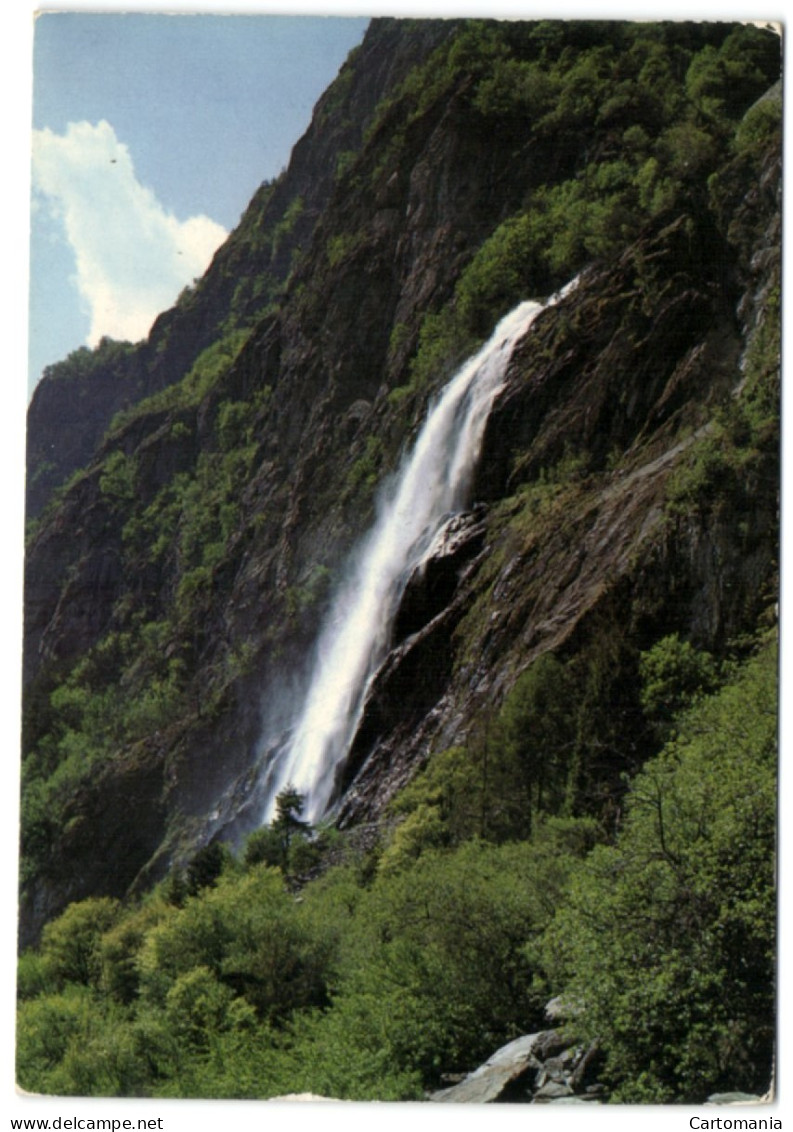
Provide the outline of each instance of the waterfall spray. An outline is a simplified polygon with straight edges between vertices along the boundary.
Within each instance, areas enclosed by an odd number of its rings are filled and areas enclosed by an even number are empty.
[[[369,686],[388,649],[392,623],[411,572],[421,560],[448,515],[464,507],[480,451],[488,413],[503,384],[512,350],[544,306],[527,300],[502,319],[488,342],[460,368],[428,411],[426,420],[412,449],[404,457],[398,471],[381,492],[374,524],[348,562],[344,577],[318,639],[309,689],[287,745],[270,759],[266,769],[266,800],[262,821],[271,820],[277,794],[289,783],[306,796],[306,817],[314,822],[325,813],[333,792],[335,772],[345,759],[360,723]],[[555,302],[569,291],[571,285],[550,301]]]

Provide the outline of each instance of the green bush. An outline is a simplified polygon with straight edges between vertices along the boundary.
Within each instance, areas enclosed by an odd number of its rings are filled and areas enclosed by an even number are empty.
[[[135,495],[136,462],[134,458],[126,455],[123,451],[117,450],[111,452],[104,462],[99,484],[102,495],[115,505],[122,506],[129,503]]]
[[[735,148],[738,153],[756,151],[766,147],[772,140],[780,135],[782,120],[782,102],[780,98],[769,97],[752,106],[742,120],[735,135]]]
[[[641,695],[642,706],[657,729],[665,730],[680,711],[687,707],[698,697],[713,691],[717,685],[719,677],[718,667],[711,654],[694,648],[690,642],[680,640],[678,633],[663,638],[641,656],[639,668],[643,685]]]
[[[90,1029],[96,1006],[95,998],[85,986],[70,985],[60,993],[37,997],[21,1003],[17,1017],[16,1040],[16,1062],[17,1080],[22,1087],[32,1092],[49,1093],[55,1091],[50,1082],[61,1065],[72,1040],[84,1036]]]
[[[156,893],[139,908],[131,908],[112,926],[104,931],[99,944],[99,958],[101,966],[100,987],[105,994],[126,1006],[136,1000],[140,984],[138,960],[147,932],[168,915],[169,910],[161,895]]]
[[[89,1021],[73,1034],[66,1046],[62,1059],[49,1076],[47,1092],[51,1094],[82,1097],[89,1096],[135,1097],[148,1095],[148,1058],[126,1016],[117,1006],[95,1002],[90,1005],[93,1012]]]
[[[32,950],[26,950],[20,955],[17,965],[17,998],[21,1001],[43,995],[56,989],[51,969],[45,957],[39,952]]]
[[[42,935],[41,953],[45,964],[54,982],[60,987],[69,982],[91,987],[98,985],[101,973],[100,946],[102,935],[114,925],[122,911],[118,901],[104,897],[87,899],[70,905],[60,916],[46,925]]]
[[[497,321],[522,297],[541,293],[545,280],[540,266],[541,253],[530,218],[524,214],[509,218],[484,242],[461,277],[455,291],[457,315],[468,333],[481,338],[488,334]]]
[[[243,858],[245,865],[250,867],[259,864],[265,864],[272,867],[282,867],[285,862],[283,841],[279,831],[268,825],[260,828],[251,833],[246,839]]]
[[[325,973],[330,951],[323,939],[304,929],[294,901],[284,889],[281,872],[258,865],[240,877],[224,873],[213,887],[204,889],[198,896],[188,900],[148,933],[139,960],[141,994],[144,1001],[164,1007],[169,992],[179,978],[198,967],[208,969],[225,985],[247,1000],[262,1020],[282,1020],[295,1010],[326,1001]]]
[[[167,992],[165,1004],[165,1015],[169,1031],[181,1045],[201,1049],[207,1048],[213,1035],[226,1029],[241,1024],[253,1023],[253,1010],[241,1000],[236,1000],[232,990],[218,979],[216,975],[205,966],[197,966],[179,976]]]

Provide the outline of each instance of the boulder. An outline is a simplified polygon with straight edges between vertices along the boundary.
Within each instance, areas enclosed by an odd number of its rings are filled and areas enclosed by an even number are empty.
[[[535,1093],[533,1099],[533,1103],[547,1103],[553,1100],[572,1097],[574,1095],[572,1087],[564,1082],[559,1080],[549,1079]]]
[[[458,1084],[430,1095],[429,1101],[448,1103],[490,1103],[508,1098],[505,1094],[514,1093],[516,1085],[520,1085],[530,1072],[541,1067],[537,1054],[548,1038],[548,1031],[542,1032],[521,1037],[501,1048],[484,1063]]]

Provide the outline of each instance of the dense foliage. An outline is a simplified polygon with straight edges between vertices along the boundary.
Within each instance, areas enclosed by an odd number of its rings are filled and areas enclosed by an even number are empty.
[[[52,380],[63,382],[76,382],[89,378],[93,374],[108,367],[115,372],[116,380],[122,380],[125,376],[123,361],[135,350],[131,343],[117,341],[104,336],[93,350],[83,346],[72,352],[63,361],[52,364],[45,369],[44,376]]]
[[[411,385],[419,387],[461,359],[522,296],[547,294],[566,283],[584,266],[623,249],[654,218],[682,211],[698,216],[709,209],[717,171],[738,151],[763,145],[779,126],[782,103],[772,101],[754,108],[736,135],[736,125],[779,73],[778,43],[756,27],[731,28],[720,24],[606,24],[596,21],[546,21],[509,26],[471,20],[462,34],[440,50],[405,84],[400,96],[416,118],[432,100],[463,85],[475,129],[502,129],[509,123],[518,139],[530,136],[535,159],[520,207],[489,233],[459,278],[452,302],[439,312],[430,312],[421,327],[419,349],[412,366]]]
[[[659,756],[649,761],[632,783],[626,801],[626,816],[615,845],[596,848],[573,879],[568,898],[545,942],[552,972],[565,983],[566,993],[584,1004],[579,1024],[585,1035],[601,1037],[622,1100],[696,1101],[709,1091],[726,1090],[737,1078],[758,1095],[767,1089],[774,1041],[776,734],[776,650],[767,647],[716,694],[700,700],[678,720],[678,730]]]
[[[405,821],[382,851],[339,860],[295,891],[296,845],[310,837],[293,791],[284,792],[271,830],[282,865],[262,862],[263,835],[253,835],[241,860],[205,849],[183,876],[172,877],[135,905],[95,897],[72,905],[46,928],[39,951],[23,954],[19,976],[19,1083],[34,1091],[72,1094],[256,1096],[303,1090],[358,1099],[417,1098],[445,1072],[463,1071],[521,1032],[543,1025],[543,1004],[559,990],[581,1004],[574,1021],[576,1036],[601,1038],[617,1100],[698,1100],[719,1087],[766,1088],[773,1037],[776,650],[766,642],[711,695],[695,694],[667,745],[630,783],[619,833],[609,844],[591,819],[538,816],[529,837],[497,824],[477,828],[480,795],[471,796],[472,821],[440,804],[417,801],[462,785],[453,765],[463,766],[465,751],[438,757],[403,806],[422,816],[422,838]],[[518,759],[508,782],[501,767],[501,797],[507,797],[524,772]],[[690,692],[690,667],[677,664],[676,696]],[[514,756],[506,730],[504,759]]]

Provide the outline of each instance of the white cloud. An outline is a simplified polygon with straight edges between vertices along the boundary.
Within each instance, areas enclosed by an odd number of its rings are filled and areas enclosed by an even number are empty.
[[[228,235],[224,228],[203,214],[181,221],[165,210],[152,192],[137,181],[128,147],[119,142],[111,125],[104,120],[95,125],[85,122],[70,123],[63,137],[47,129],[33,131],[33,187],[46,198],[64,226],[65,235],[75,254],[76,272],[74,280],[91,319],[88,344],[94,346],[103,335],[136,341],[146,336],[156,315],[173,304],[182,288],[204,272],[215,250]]]

